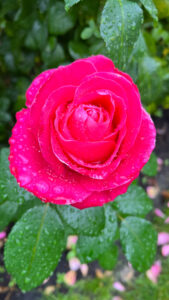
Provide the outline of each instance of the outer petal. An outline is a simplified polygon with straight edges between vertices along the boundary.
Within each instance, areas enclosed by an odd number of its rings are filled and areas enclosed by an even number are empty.
[[[86,59],[91,62],[95,65],[95,66],[98,72],[113,72],[115,69],[113,62],[108,58],[102,55],[98,55],[96,56],[92,56]]]
[[[34,129],[35,133],[36,132],[39,125],[40,115],[41,109],[43,106],[46,100],[53,91],[62,86],[69,85],[73,85],[78,86],[84,78],[86,76],[95,72],[96,72],[96,69],[92,63],[87,61],[88,60],[78,60],[73,63],[67,66],[62,66],[56,69],[52,74],[52,76],[50,76],[50,80],[46,80],[46,82],[42,85],[37,94],[31,107],[31,115],[32,125]]]
[[[50,124],[52,119],[54,123],[54,120],[56,108],[62,103],[65,103],[73,99],[75,90],[75,86],[63,86],[58,89],[53,91],[53,93],[49,96],[41,110],[40,119],[41,120],[39,125],[38,134],[38,138],[40,147],[42,154],[46,161],[52,165],[54,165],[57,163],[57,159],[54,154],[52,150],[51,143],[51,129]]]
[[[90,207],[103,206],[104,204],[114,200],[116,197],[126,192],[128,187],[128,183],[127,185],[121,186],[110,191],[98,192],[94,192],[82,202],[76,203],[71,206],[73,206],[77,208],[82,209]]]
[[[45,161],[41,154],[38,143],[34,136],[29,120],[30,114],[29,110],[24,109],[17,114],[17,122],[13,130],[12,136],[10,140],[10,154],[9,158],[10,162],[10,168],[11,172],[16,178],[21,187],[23,187],[34,194],[42,200],[46,202],[51,202],[57,204],[72,204],[79,201],[82,201],[91,194],[79,183],[79,174],[74,172],[69,169],[63,164],[58,161],[55,165],[55,169],[52,169],[50,165]]]
[[[127,130],[126,135],[122,144],[119,155],[123,155],[123,156],[127,153],[134,143],[140,129],[142,117],[142,109],[139,92],[136,86],[133,82],[129,75],[121,72],[115,73],[108,73],[103,72],[105,73],[98,73],[98,76],[102,77],[104,79],[106,78],[110,80],[113,80],[121,86],[122,86],[125,91],[127,98],[127,107],[128,105],[127,115],[126,126]]]
[[[31,106],[35,98],[35,97],[39,90],[55,71],[57,69],[49,69],[51,70],[47,70],[38,75],[33,81],[29,87],[26,92],[26,106],[29,107]]]
[[[106,177],[106,179],[102,180],[95,180],[89,179],[85,176],[81,177],[81,182],[88,190],[93,191],[102,191],[116,188],[125,184],[131,183],[134,179],[138,177],[140,171],[149,159],[152,152],[155,146],[155,142],[156,132],[153,122],[149,114],[144,110],[142,112],[142,121],[139,133],[137,137],[133,146],[126,157],[121,162],[118,167],[111,175]]]

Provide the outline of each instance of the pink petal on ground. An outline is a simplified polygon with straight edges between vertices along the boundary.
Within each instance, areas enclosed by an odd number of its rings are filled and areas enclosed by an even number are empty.
[[[76,242],[77,244],[78,236],[74,235],[69,235],[71,236],[68,236],[67,240],[67,244],[66,248],[69,249],[71,249],[74,244],[75,246]]]
[[[147,277],[154,283],[157,283],[158,276],[160,275],[161,271],[161,263],[160,261],[156,261],[152,266],[146,273]]]
[[[154,211],[155,215],[161,218],[164,218],[165,217],[164,213],[159,209],[157,207]]]
[[[6,236],[6,232],[0,232],[0,240],[5,238]]]
[[[160,232],[158,235],[158,240],[157,244],[159,245],[163,245],[167,243],[169,243],[169,234],[166,232]]]
[[[117,291],[124,292],[126,290],[125,286],[120,282],[114,282],[113,285],[114,289],[119,290]]]
[[[76,257],[72,257],[74,258],[69,259],[69,266],[70,270],[77,271],[80,267],[81,264],[79,259]]]
[[[159,192],[159,188],[157,187],[152,186],[148,186],[146,189],[148,196],[152,199],[156,198],[156,196],[157,196]]]
[[[162,255],[165,256],[169,256],[169,245],[164,245],[161,250]]]
[[[158,165],[161,166],[162,166],[164,162],[162,161],[164,160],[158,157],[157,160]]]
[[[75,284],[76,280],[76,272],[72,270],[70,271],[69,271],[65,274],[64,279],[64,281],[67,285],[72,286]]]
[[[169,217],[167,218],[166,219],[164,223],[169,224]]]
[[[88,273],[89,269],[88,265],[86,264],[81,264],[80,268],[81,274],[82,272],[83,277],[86,277]]]

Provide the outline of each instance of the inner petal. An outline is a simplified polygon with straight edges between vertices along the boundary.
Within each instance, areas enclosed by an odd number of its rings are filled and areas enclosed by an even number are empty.
[[[103,107],[90,104],[82,104],[77,107],[74,108],[71,113],[68,122],[68,127],[71,134],[76,140],[86,141],[90,140],[91,141],[95,141],[100,140],[104,138],[104,136],[108,135],[111,133],[112,125],[111,119],[108,112],[103,108]]]

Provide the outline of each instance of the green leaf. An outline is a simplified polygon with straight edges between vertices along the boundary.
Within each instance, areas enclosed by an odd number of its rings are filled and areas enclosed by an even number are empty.
[[[44,62],[46,67],[56,67],[57,65],[65,60],[65,55],[63,47],[58,43],[57,42],[53,50],[50,44],[51,43],[48,43],[45,48],[42,52],[42,56],[43,62]]]
[[[9,157],[9,149],[7,148],[3,148],[0,153],[0,168],[1,172],[0,173],[0,203],[2,203],[7,200],[10,201],[18,203],[35,199],[39,200],[35,197],[33,195],[22,188],[20,188],[16,181],[15,177],[10,173],[9,166],[8,155]]]
[[[88,46],[81,42],[71,41],[70,41],[68,45],[68,49],[70,54],[73,59],[77,59],[84,58],[88,56],[89,56],[89,51]]]
[[[156,7],[153,1],[154,0],[140,0],[140,1],[143,5],[145,8],[156,21],[158,20],[158,12]]]
[[[142,272],[148,269],[152,264],[155,258],[156,251],[157,245],[157,233],[150,222],[146,220],[136,217],[128,217],[121,223],[120,234],[120,239],[122,244],[123,250],[127,259],[133,266],[138,271]]]
[[[105,205],[107,206],[104,206],[105,212],[105,218],[106,218],[105,222],[105,226],[104,228],[99,235],[100,236],[94,237],[84,236],[80,235],[78,239],[77,246],[77,255],[82,263],[85,262],[89,262],[96,259],[103,253],[108,249],[109,249],[116,237],[117,231],[117,217],[115,211],[109,205]]]
[[[139,68],[139,74],[137,82],[141,95],[141,96],[143,103],[147,105],[153,102],[154,102],[160,98],[162,91],[163,80],[161,74],[161,62],[158,60],[147,55],[143,57],[144,58],[140,61]]]
[[[101,25],[100,27],[101,35],[105,42],[111,57],[117,67],[121,69],[125,69],[127,65],[128,59],[132,51],[135,42],[137,41],[141,25],[143,18],[143,14],[141,9],[137,3],[126,0],[116,0],[118,1],[111,0],[107,0],[102,13],[101,20]]]
[[[167,18],[169,15],[169,0],[154,0],[154,2],[158,10],[159,18]]]
[[[74,19],[72,15],[67,13],[64,8],[64,4],[61,2],[56,2],[54,5],[50,6],[48,13],[48,26],[50,34],[62,35],[66,33],[71,29],[73,28],[74,24]]]
[[[13,218],[15,217],[18,207],[18,204],[14,202],[6,201],[6,202],[0,205],[0,232],[5,229],[6,225],[7,227],[12,220],[13,222]]]
[[[152,209],[152,202],[148,197],[146,193],[142,187],[134,185],[131,185],[128,189],[127,193],[124,194],[117,197],[113,203],[113,207],[114,205],[118,210],[121,213],[125,215],[144,216],[148,214]]]
[[[142,31],[141,30],[139,36],[134,46],[131,55],[129,59],[127,68],[126,72],[132,77],[135,83],[138,77],[139,65],[140,61],[148,51],[147,45],[146,45],[144,37],[142,33]]]
[[[68,206],[57,205],[55,208],[62,220],[64,224],[66,224],[69,228],[73,230],[73,232],[77,234],[93,236],[97,236],[104,227],[105,223],[104,208],[102,207],[95,207],[89,208],[82,210],[80,210],[71,206],[66,205]]]
[[[81,33],[81,38],[84,40],[89,39],[93,34],[93,29],[90,27],[86,27],[86,29],[85,27]]]
[[[81,1],[82,0],[64,0],[65,2],[65,8],[67,11],[74,5]]]
[[[45,23],[43,23],[38,20],[36,20],[33,25],[32,29],[28,35],[25,42],[25,45],[29,48],[34,50],[39,49],[43,50],[43,48],[46,44],[48,35],[47,27]]]
[[[148,176],[155,176],[157,173],[158,164],[157,163],[157,158],[155,154],[156,153],[152,153],[148,162],[143,168],[142,171],[142,173]]]
[[[118,253],[118,247],[115,245],[112,246],[112,247],[105,252],[100,256],[98,258],[99,263],[102,268],[106,270],[112,270],[116,264],[117,263]]]
[[[5,248],[5,264],[8,271],[16,281],[22,291],[27,291],[41,284],[54,270],[59,260],[65,245],[65,240],[64,229],[58,216],[55,210],[47,205],[43,205],[43,207],[35,207],[26,212],[22,217],[15,225],[9,235]]]
[[[102,54],[106,56],[108,56],[107,49],[103,40],[101,39],[95,39],[94,43],[90,46],[89,51],[90,51],[90,55],[93,55]]]

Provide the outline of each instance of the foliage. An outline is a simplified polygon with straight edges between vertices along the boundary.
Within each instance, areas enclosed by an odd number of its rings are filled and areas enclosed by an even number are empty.
[[[0,214],[2,217],[0,223],[0,229],[2,230],[12,221],[17,220],[10,233],[5,248],[5,263],[8,271],[22,290],[27,291],[39,285],[47,277],[53,272],[66,245],[66,239],[69,234],[78,235],[78,240],[76,249],[76,253],[82,262],[87,262],[98,259],[101,265],[108,269],[116,264],[118,253],[118,249],[114,244],[119,238],[119,229],[120,231],[120,240],[126,257],[138,271],[144,271],[150,267],[155,257],[156,249],[157,235],[150,222],[140,218],[145,215],[151,210],[152,205],[145,192],[139,187],[132,185],[129,190],[124,196],[120,196],[114,202],[98,208],[90,208],[80,211],[73,207],[44,204],[32,195],[22,190],[17,184],[15,180],[8,170],[8,149],[2,149],[1,154],[0,169],[5,170],[3,178],[0,178],[1,182],[1,191],[6,190],[6,197],[1,197]],[[136,209],[133,209],[133,203],[136,199]],[[122,210],[121,201],[122,197],[124,198]],[[140,213],[137,212],[141,209]]]
[[[150,300],[148,299],[157,300],[164,300],[168,299],[169,289],[168,281],[169,271],[169,258],[163,262],[162,267],[162,272],[158,280],[158,284],[154,284],[143,274],[137,277],[135,280],[131,281],[127,284],[127,288],[125,292],[123,292],[122,297],[125,300]],[[75,284],[72,288],[70,288],[66,294],[60,293],[58,291],[56,295],[45,296],[41,299],[46,300],[74,300],[79,299],[86,300],[95,299],[100,300],[104,299],[105,300],[109,300],[113,299],[113,294],[117,295],[117,291],[113,292],[112,283],[112,277],[105,277],[102,279],[95,279],[81,280]]]

